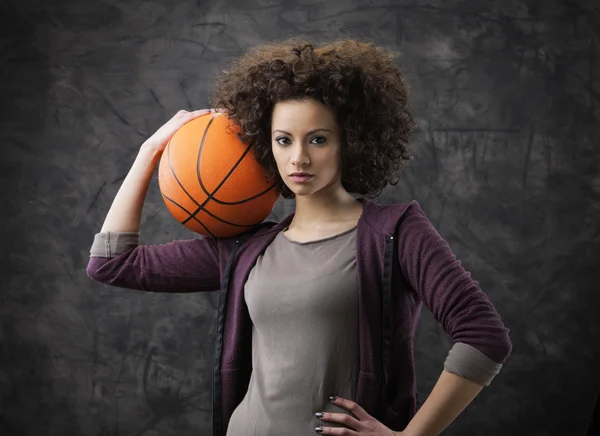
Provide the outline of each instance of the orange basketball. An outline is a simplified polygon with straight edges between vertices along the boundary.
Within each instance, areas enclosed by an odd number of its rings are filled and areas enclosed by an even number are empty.
[[[237,136],[239,129],[225,114],[213,113],[192,120],[179,129],[173,136],[164,151],[159,164],[158,180],[162,196],[168,209],[175,219],[194,232],[207,236],[224,237],[236,235],[263,221],[271,211],[279,193],[273,180],[269,180],[266,172],[255,158],[249,145],[243,143]]]

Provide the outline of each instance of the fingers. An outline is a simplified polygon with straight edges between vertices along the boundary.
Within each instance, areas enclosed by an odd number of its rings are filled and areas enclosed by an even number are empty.
[[[175,118],[181,118],[186,119],[195,118],[201,116],[206,115],[212,112],[212,109],[201,109],[199,110],[191,111],[181,110],[176,113],[174,117]]]
[[[211,111],[206,109],[202,109],[204,110],[198,110],[186,113],[181,116],[181,121],[185,122],[186,123],[194,119],[207,115],[211,113]]]
[[[316,428],[315,429],[316,433],[326,435],[349,436],[358,436],[359,434],[353,430],[352,430],[345,428],[318,427]]]
[[[181,112],[194,114],[198,114],[217,113],[226,113],[227,111],[226,109],[222,108],[210,108],[208,109],[201,109],[190,112],[184,111],[179,111]]]
[[[212,108],[210,109],[202,109],[191,111],[181,110],[176,113],[173,117],[175,119],[190,120],[202,116],[212,113],[227,113],[227,110],[222,108]]]
[[[358,420],[366,420],[371,417],[362,407],[353,401],[346,399],[338,397],[330,397],[330,400],[334,405],[342,407],[347,410],[351,412]]]
[[[196,110],[191,112],[190,114],[193,116],[200,116],[208,114],[212,112],[214,110],[210,109],[199,109],[201,110]]]
[[[360,422],[355,418],[347,414],[339,413],[330,413],[324,412],[316,414],[316,417],[322,421],[333,422],[344,425],[349,428],[354,430],[358,430]]]
[[[347,428],[340,428],[322,427],[318,427],[314,429],[316,433],[324,435],[350,436],[357,436],[360,434],[355,431]]]

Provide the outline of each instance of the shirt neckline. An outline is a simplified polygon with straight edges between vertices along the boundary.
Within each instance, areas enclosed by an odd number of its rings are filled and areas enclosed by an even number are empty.
[[[358,225],[354,225],[353,227],[340,233],[324,238],[313,240],[303,242],[294,240],[288,237],[285,233],[286,230],[288,230],[289,226],[286,226],[281,232],[282,235],[288,242],[299,245],[306,245],[325,242],[334,239],[341,237],[354,231],[357,229]]]

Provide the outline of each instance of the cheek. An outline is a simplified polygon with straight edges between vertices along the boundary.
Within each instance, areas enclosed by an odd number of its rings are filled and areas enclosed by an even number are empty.
[[[329,150],[329,154],[328,152],[327,155],[323,157],[322,161],[327,163],[327,164],[331,169],[333,172],[337,172],[340,170],[341,166],[341,154],[338,148],[333,150]]]

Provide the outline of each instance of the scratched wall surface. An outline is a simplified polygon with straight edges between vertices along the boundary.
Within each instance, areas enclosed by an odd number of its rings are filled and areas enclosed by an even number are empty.
[[[449,435],[582,435],[595,392],[600,386],[600,327],[597,319],[600,247],[600,156],[598,150],[600,106],[600,9],[595,2],[490,0],[406,1],[223,0],[219,1],[105,0],[101,2],[8,0],[0,5],[2,115],[0,119],[2,196],[0,314],[0,435],[210,435],[210,381],[217,295],[159,295],[105,287],[89,280],[85,273],[89,246],[142,141],[179,109],[205,108],[210,82],[231,58],[257,43],[302,33],[318,38],[363,37],[401,52],[421,129],[412,144],[416,159],[408,164],[399,184],[384,191],[379,200],[386,203],[417,199],[501,313],[510,330],[515,350],[499,376],[445,433]],[[425,310],[416,341],[419,392],[424,399],[438,377],[449,346],[446,335]],[[144,208],[142,243],[157,243],[193,236],[168,216],[154,179]],[[281,219],[294,205],[280,202],[272,216]]]

